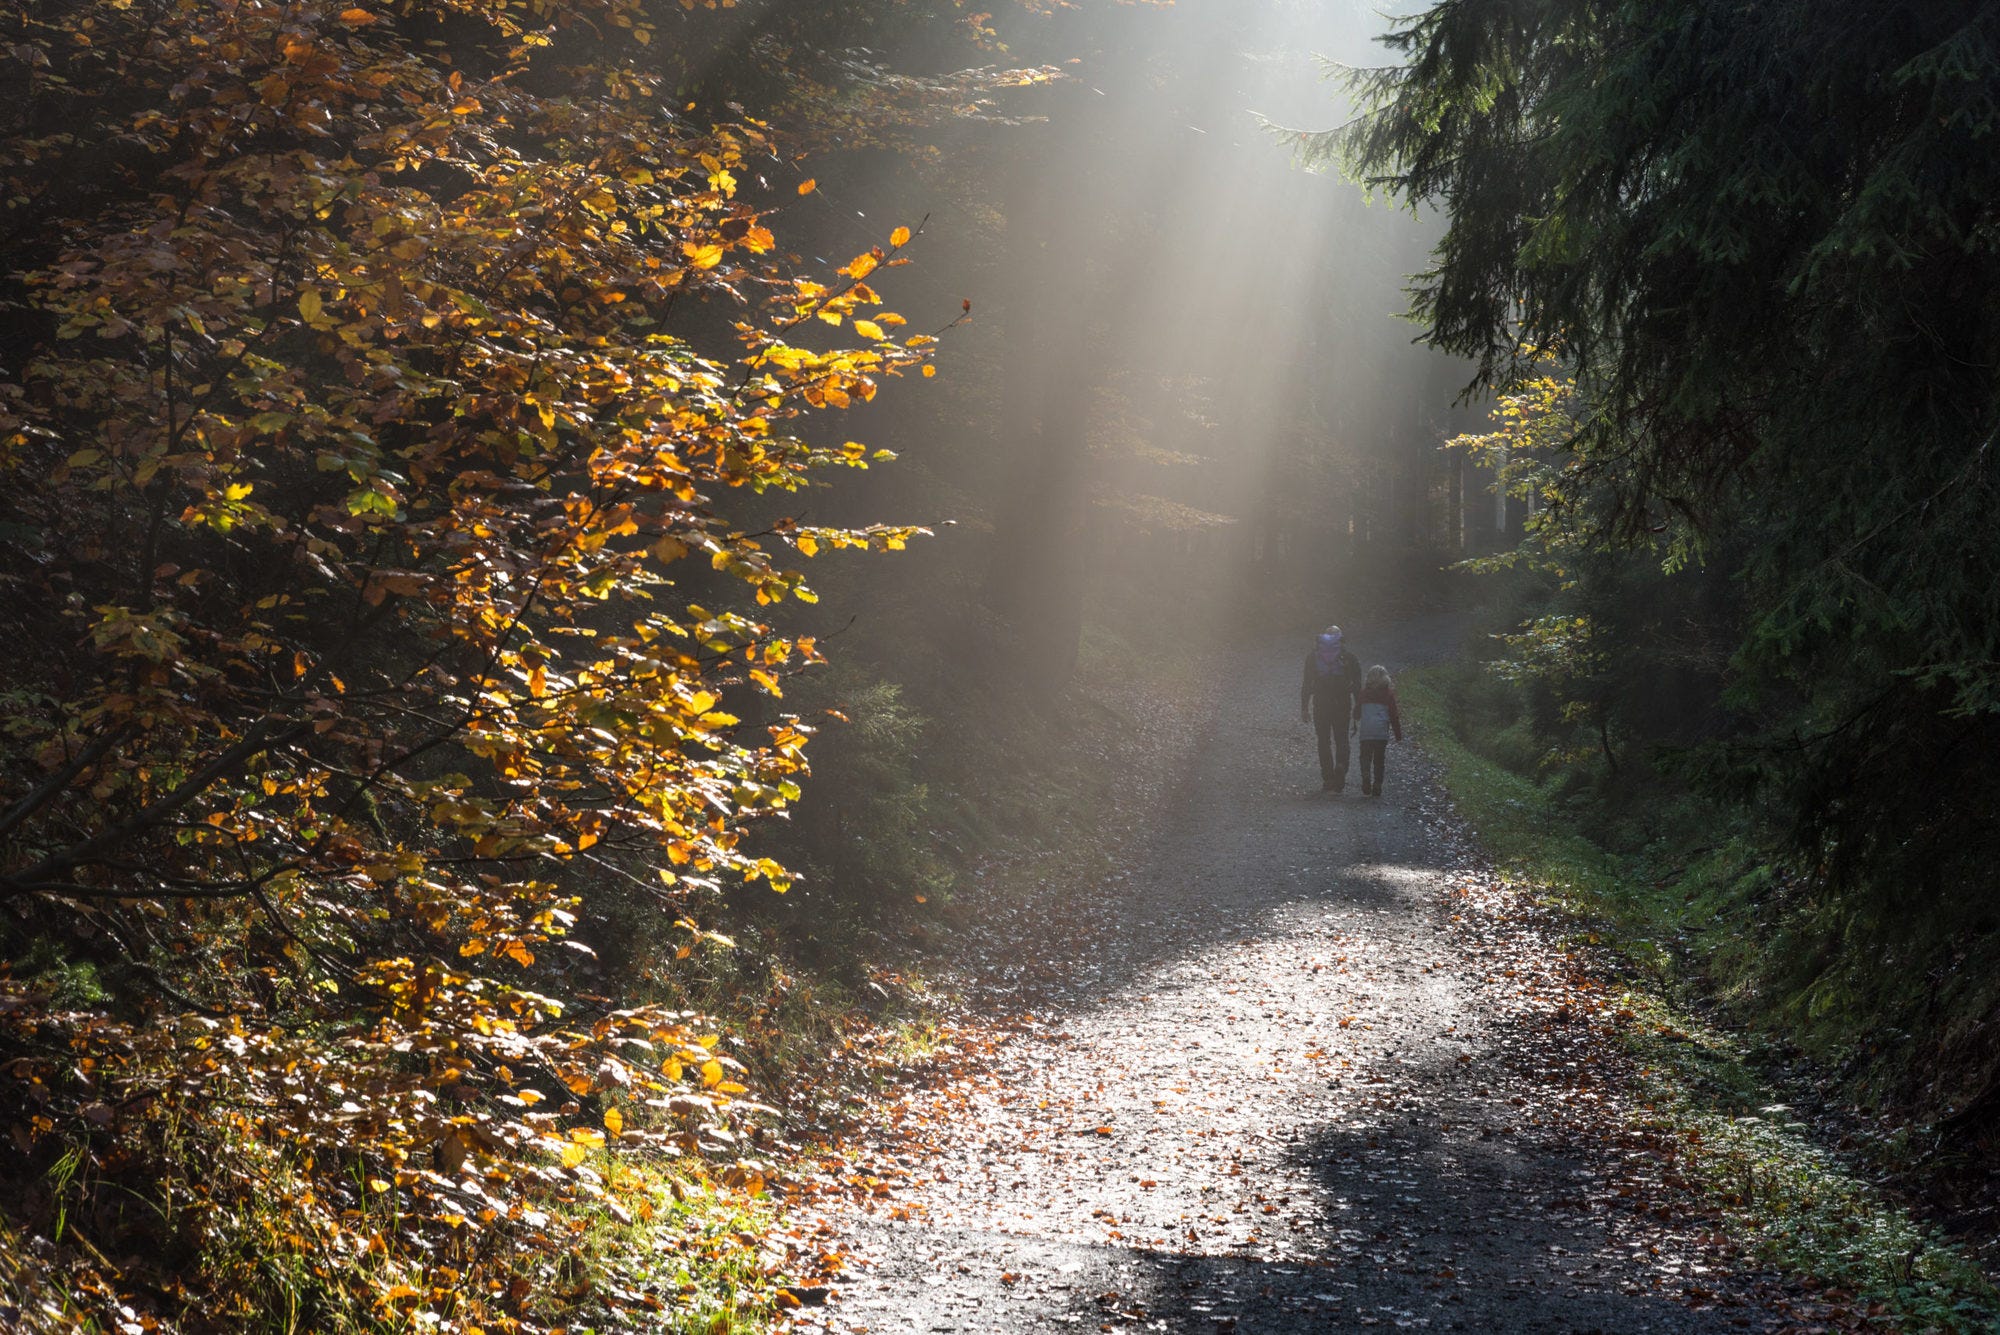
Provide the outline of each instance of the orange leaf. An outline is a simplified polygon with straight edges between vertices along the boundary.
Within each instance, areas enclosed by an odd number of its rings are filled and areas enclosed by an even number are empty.
[[[890,240],[893,247],[902,247],[910,241],[912,234],[910,228],[898,226],[892,233]]]
[[[808,178],[797,187],[797,193],[802,196],[812,193],[816,188],[816,178]]]

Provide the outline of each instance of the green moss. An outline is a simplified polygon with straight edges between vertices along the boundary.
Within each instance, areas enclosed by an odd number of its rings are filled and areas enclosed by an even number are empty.
[[[1733,1239],[1761,1264],[1850,1289],[1864,1306],[1881,1306],[1881,1317],[1911,1331],[1990,1330],[2000,1315],[2000,1294],[1969,1257],[1857,1174],[1851,1165],[1819,1144],[1756,1074],[1737,1038],[1702,1024],[1654,994],[1636,990],[1622,1000],[1636,1018],[1623,1032],[1625,1044],[1642,1063],[1639,1093],[1661,1128],[1687,1149],[1682,1163]]]
[[[1882,987],[1883,970],[1814,965],[1802,943],[1826,940],[1826,925],[1812,922],[1810,904],[1786,909],[1787,877],[1767,861],[1743,822],[1664,781],[1631,782],[1624,791],[1578,784],[1570,773],[1529,760],[1513,707],[1464,666],[1407,672],[1398,683],[1419,741],[1439,764],[1450,795],[1505,875],[1598,927],[1592,938],[1613,946],[1631,968],[1622,1041],[1640,1065],[1640,1097],[1661,1130],[1686,1149],[1682,1168],[1736,1242],[1763,1264],[1849,1289],[1901,1329],[1986,1330],[2000,1319],[2000,1296],[1973,1261],[1814,1140],[1756,1069],[1745,1040],[1694,1018],[1692,1002],[1717,997],[1759,1029],[1813,1036],[1825,1051],[1860,1027],[1855,990]],[[1790,937],[1775,950],[1760,922],[1776,912]],[[1774,981],[1774,959],[1798,971],[1805,981]]]

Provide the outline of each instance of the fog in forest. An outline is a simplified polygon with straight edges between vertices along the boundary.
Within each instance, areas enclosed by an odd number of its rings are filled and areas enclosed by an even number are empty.
[[[1465,374],[1449,360],[1414,345],[1417,328],[1403,319],[1405,276],[1421,269],[1436,226],[1364,195],[1339,175],[1302,170],[1282,130],[1334,126],[1349,114],[1332,65],[1379,63],[1385,16],[1367,4],[1194,3],[1077,7],[1012,33],[1008,64],[1056,66],[1063,77],[1013,95],[1003,109],[1021,123],[945,128],[935,163],[868,153],[786,213],[809,225],[834,264],[894,223],[923,224],[910,267],[890,276],[888,299],[921,329],[947,321],[970,299],[972,319],[945,335],[936,379],[889,394],[842,426],[900,454],[900,462],[815,499],[846,521],[948,522],[907,561],[916,571],[867,570],[860,586],[928,591],[968,612],[936,621],[985,661],[1044,684],[1069,677],[1088,605],[1138,605],[1182,636],[1264,614],[1295,630],[1384,602],[1385,585],[1461,543],[1455,468],[1437,447],[1470,419],[1452,406]],[[870,608],[835,599],[859,638],[869,639]]]
[[[1322,0],[603,0],[29,0],[0,6],[0,680],[0,1329],[173,1335],[1129,1329],[2000,1330],[2000,603],[2000,1],[1545,4]]]

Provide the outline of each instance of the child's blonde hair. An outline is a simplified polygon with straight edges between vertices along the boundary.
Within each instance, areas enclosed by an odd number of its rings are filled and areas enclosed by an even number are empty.
[[[1373,686],[1392,686],[1390,675],[1385,666],[1379,664],[1370,667],[1366,674],[1366,685]]]

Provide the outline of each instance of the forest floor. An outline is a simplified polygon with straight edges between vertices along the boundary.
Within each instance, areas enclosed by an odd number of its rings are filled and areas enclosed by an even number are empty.
[[[791,1195],[798,1329],[850,1332],[1109,1330],[1296,1332],[1365,1328],[1611,1332],[1867,1328],[1867,1313],[1757,1272],[1681,1182],[1677,1139],[1646,1107],[1621,1027],[1639,1023],[1572,924],[1497,880],[1448,803],[1422,750],[1424,719],[1405,721],[1415,746],[1391,746],[1386,797],[1320,793],[1310,730],[1296,720],[1296,654],[1279,643],[1231,653],[1194,720],[1167,718],[1139,786],[1157,794],[1133,820],[1126,871],[1080,886],[1060,882],[970,928],[965,1024],[944,1035],[924,1070]],[[1460,621],[1432,616],[1384,628],[1357,648],[1397,670],[1453,651]]]

